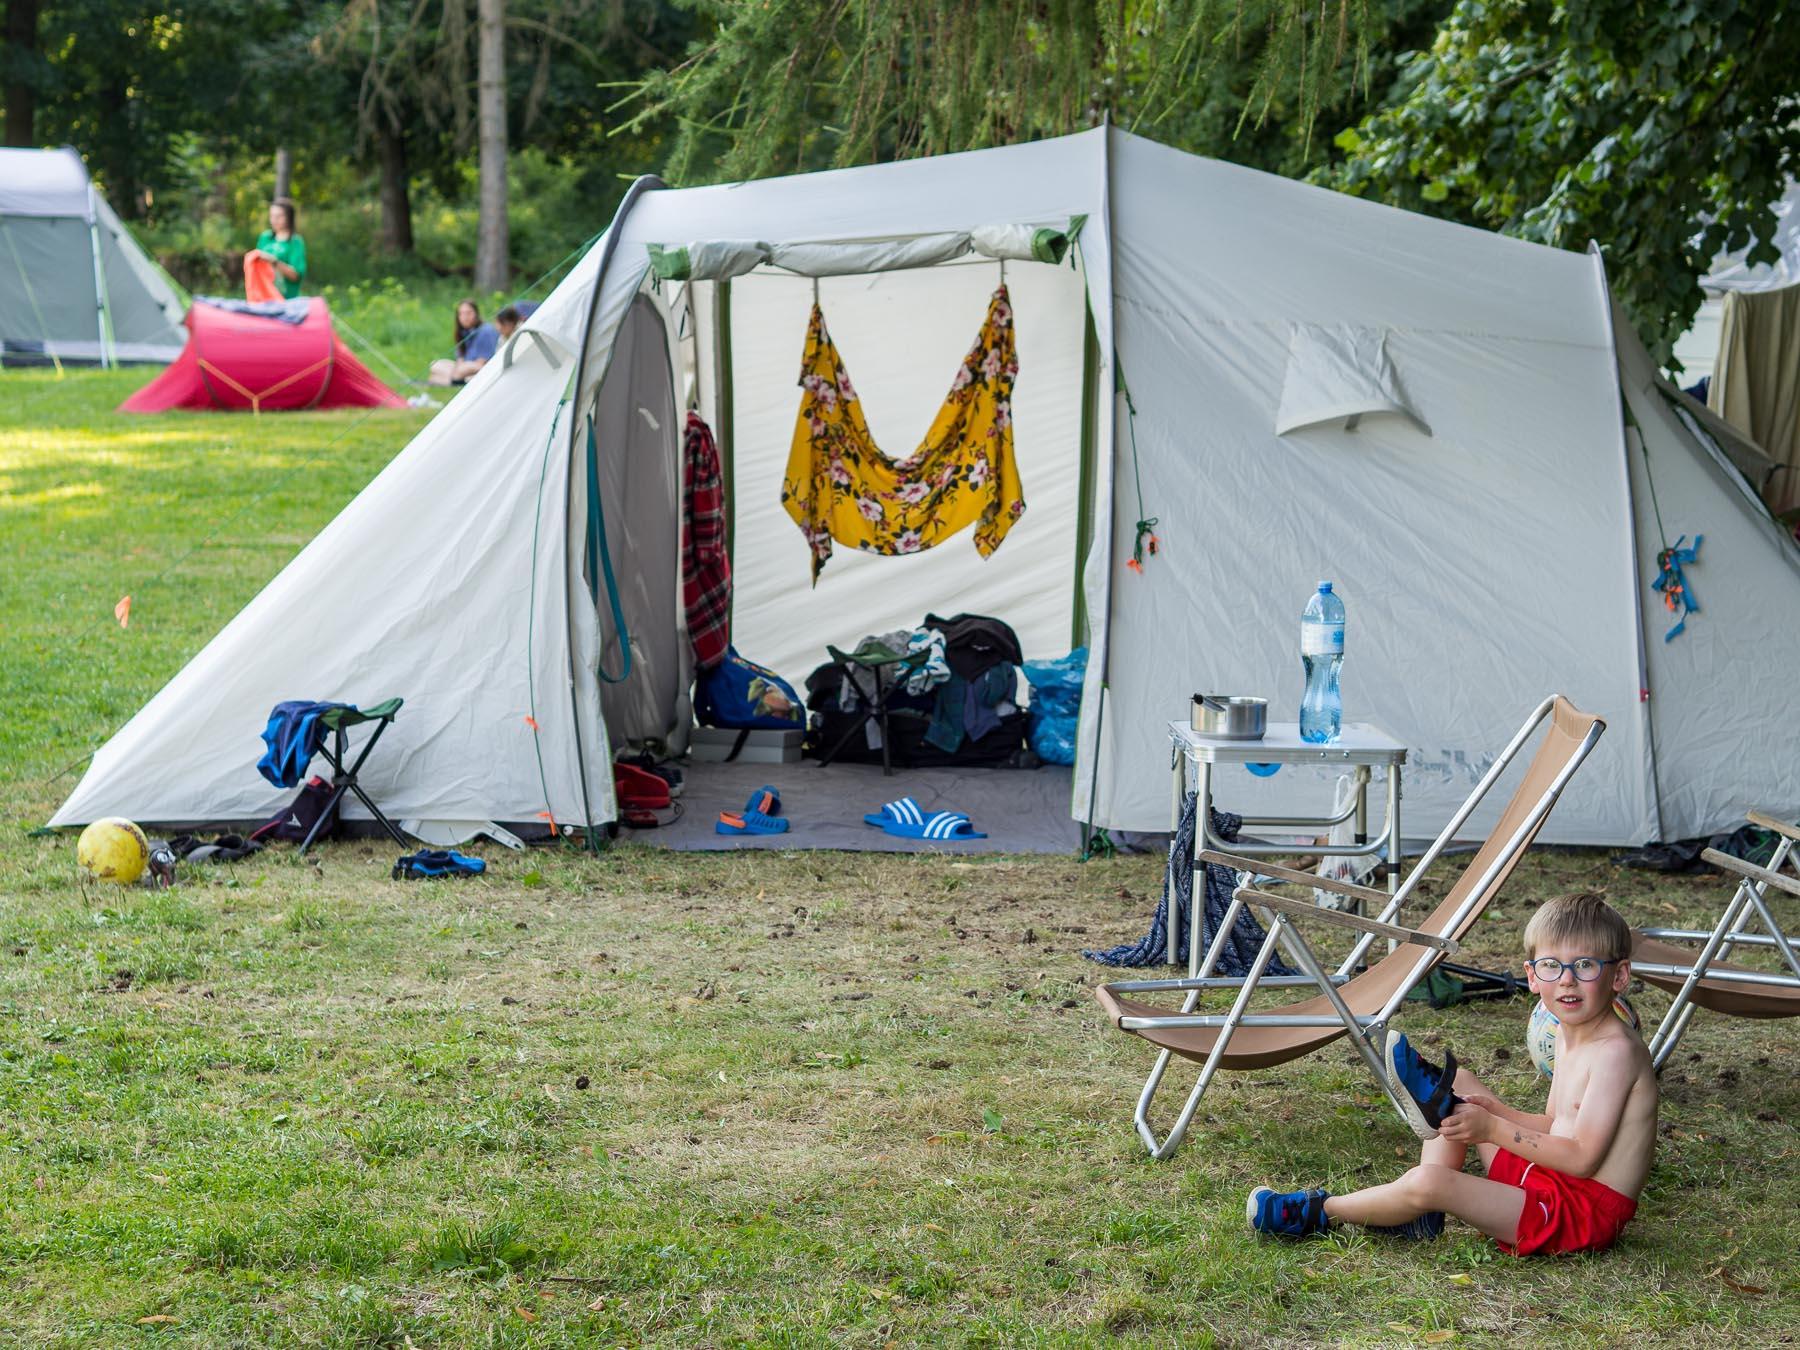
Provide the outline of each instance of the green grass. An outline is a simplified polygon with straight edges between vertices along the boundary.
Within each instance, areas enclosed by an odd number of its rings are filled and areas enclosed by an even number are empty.
[[[1023,1346],[1775,1345],[1795,1342],[1800,1037],[1793,1026],[1700,1020],[1664,1082],[1663,1139],[1641,1213],[1613,1254],[1568,1260],[1510,1261],[1465,1228],[1422,1248],[1348,1237],[1297,1246],[1255,1242],[1243,1229],[1242,1198],[1258,1182],[1353,1187],[1397,1173],[1416,1149],[1341,1046],[1296,1066],[1222,1079],[1173,1162],[1148,1162],[1128,1123],[1149,1056],[1102,1025],[1077,948],[1138,935],[1160,884],[1158,861],[751,854],[498,853],[481,881],[403,885],[387,879],[393,848],[352,842],[187,874],[174,893],[116,890],[83,899],[68,837],[28,837],[73,782],[63,773],[135,710],[403,445],[424,414],[126,418],[109,411],[143,375],[16,376],[0,380],[0,1007],[0,1343],[34,1347]],[[1634,920],[1697,917],[1721,896],[1717,879],[1650,877],[1613,868],[1602,853],[1538,853],[1476,930],[1477,959],[1507,961],[1535,898],[1597,884]],[[1409,1032],[1455,1049],[1509,1099],[1542,1101],[1522,1046],[1525,1004],[1407,1010]],[[124,592],[135,595],[129,630],[110,617]]]

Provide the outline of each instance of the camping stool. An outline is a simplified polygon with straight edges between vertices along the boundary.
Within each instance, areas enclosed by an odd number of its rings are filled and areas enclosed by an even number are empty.
[[[884,776],[892,776],[889,700],[903,687],[906,677],[929,660],[930,649],[897,652],[870,641],[849,654],[828,644],[827,651],[833,663],[859,696],[860,714],[820,758],[819,767],[824,768],[872,718],[879,725]],[[865,687],[858,672],[870,676],[870,687]]]
[[[333,767],[333,791],[324,808],[300,845],[298,853],[304,855],[319,833],[332,818],[346,792],[353,792],[394,841],[405,848],[410,841],[379,808],[358,783],[358,773],[382,734],[393,721],[405,700],[395,697],[366,709],[346,706],[328,709],[320,715],[320,723],[332,732],[331,744],[321,743],[318,750]],[[349,729],[368,722],[377,723],[353,764],[346,768],[347,747],[346,734]]]

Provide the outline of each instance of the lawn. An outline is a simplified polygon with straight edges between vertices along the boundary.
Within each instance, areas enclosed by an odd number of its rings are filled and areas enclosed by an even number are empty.
[[[1800,1182],[1800,1039],[1793,1026],[1700,1019],[1664,1081],[1663,1139],[1642,1210],[1614,1253],[1518,1262],[1464,1228],[1423,1247],[1349,1236],[1294,1246],[1252,1240],[1242,1198],[1258,1182],[1353,1187],[1401,1170],[1416,1148],[1341,1045],[1298,1066],[1224,1078],[1173,1162],[1147,1161],[1129,1123],[1148,1055],[1102,1023],[1079,949],[1141,934],[1160,884],[1160,861],[745,853],[497,851],[483,880],[407,885],[388,879],[394,848],[353,842],[187,874],[175,892],[79,890],[71,838],[34,836],[94,749],[390,459],[428,414],[124,417],[109,411],[144,374],[0,375],[0,765],[0,1343],[38,1347],[1071,1346],[1774,1345],[1800,1342],[1794,1193]],[[1615,868],[1604,852],[1537,852],[1476,930],[1475,956],[1509,962],[1535,900],[1574,887],[1600,887],[1633,920],[1698,919],[1723,896],[1717,878],[1666,878]],[[1527,1004],[1408,1008],[1403,1026],[1429,1045],[1449,1044],[1509,1100],[1541,1103],[1544,1088],[1522,1050]],[[112,618],[123,594],[134,596],[128,629]]]

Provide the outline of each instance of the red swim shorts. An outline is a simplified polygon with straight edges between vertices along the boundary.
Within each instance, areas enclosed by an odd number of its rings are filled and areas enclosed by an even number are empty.
[[[1527,1161],[1504,1149],[1499,1149],[1486,1171],[1489,1179],[1523,1189],[1526,1197],[1519,1221],[1516,1246],[1500,1243],[1501,1249],[1517,1254],[1581,1252],[1609,1248],[1635,1212],[1638,1202],[1591,1178],[1576,1178]]]

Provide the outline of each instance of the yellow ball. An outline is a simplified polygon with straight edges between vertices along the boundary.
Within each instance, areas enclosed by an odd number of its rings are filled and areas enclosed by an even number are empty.
[[[77,862],[83,880],[105,881],[123,885],[133,884],[141,877],[149,861],[149,844],[142,830],[133,822],[120,818],[107,818],[93,822],[84,829],[77,844]]]

